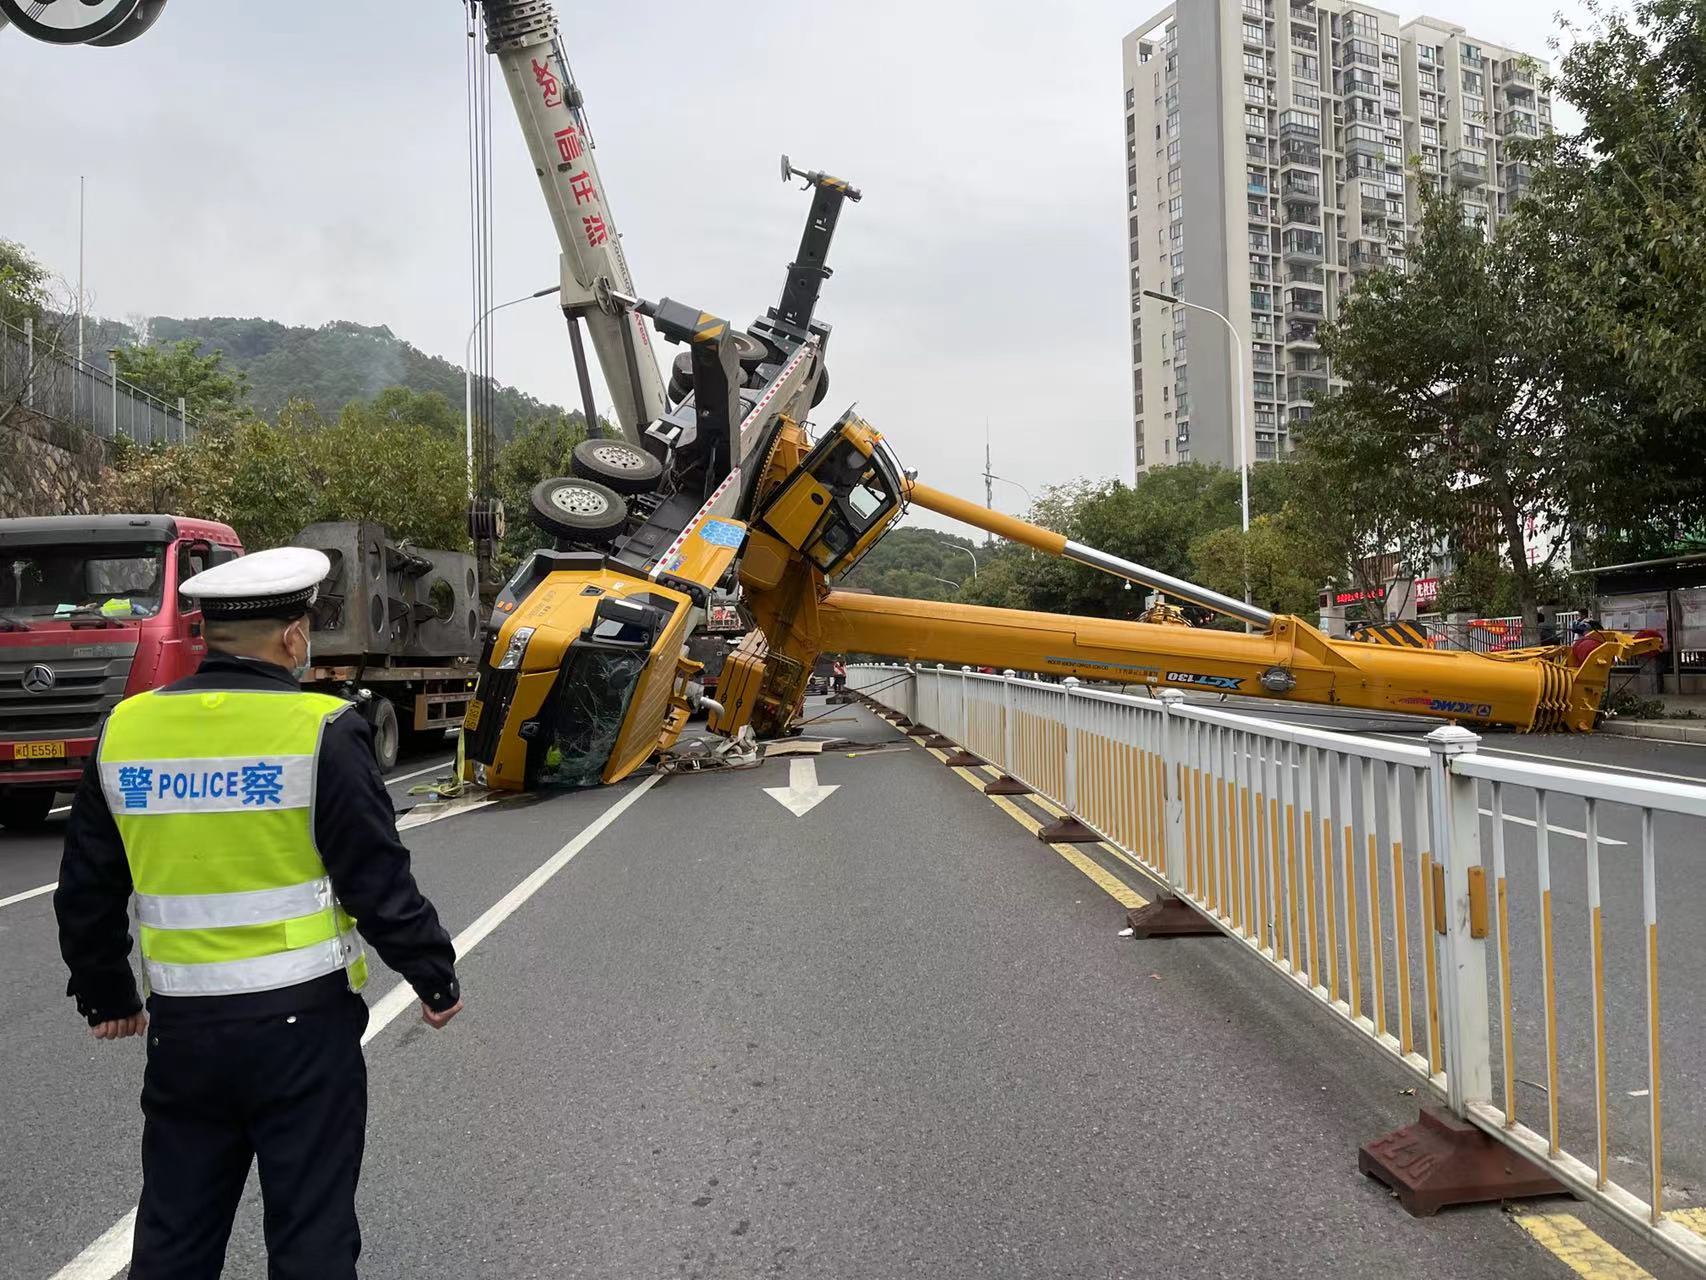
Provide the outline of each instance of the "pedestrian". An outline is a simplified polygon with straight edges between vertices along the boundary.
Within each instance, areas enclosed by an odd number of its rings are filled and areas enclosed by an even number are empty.
[[[838,657],[834,661],[832,667],[832,688],[838,694],[845,691],[846,679],[846,668],[844,660]]]
[[[440,1029],[462,1009],[450,938],[416,885],[372,751],[370,727],[353,703],[298,688],[310,656],[310,606],[331,562],[320,551],[282,547],[230,561],[190,578],[180,589],[201,604],[209,651],[196,675],[123,701],[112,711],[72,807],[54,903],[71,995],[98,1040],[144,1035],[142,1186],[129,1274],[132,1280],[216,1280],[251,1162],[258,1160],[271,1280],[350,1280],[361,1243],[354,1202],[364,1141],[367,1078],[360,1043],[369,1012],[359,993],[369,970],[362,939],[414,987],[427,1025]],[[131,971],[128,902],[134,892],[147,1012]]]
[[[1597,637],[1599,628],[1597,620],[1579,618],[1571,625],[1571,633],[1574,638],[1571,648],[1571,665],[1578,668],[1597,649],[1600,643]]]

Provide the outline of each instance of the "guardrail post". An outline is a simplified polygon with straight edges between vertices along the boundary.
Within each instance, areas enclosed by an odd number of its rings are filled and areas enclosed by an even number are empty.
[[[1182,764],[1184,757],[1183,722],[1175,718],[1175,711],[1186,702],[1181,690],[1160,690],[1156,696],[1161,705],[1161,722],[1158,740],[1163,779],[1163,846],[1164,890],[1157,900],[1126,913],[1132,936],[1141,938],[1219,935],[1221,930],[1176,893],[1184,878],[1184,806]]]
[[[34,323],[32,317],[25,317],[24,322],[25,346],[26,359],[25,366],[25,384],[24,403],[33,410],[35,403],[34,390],[35,378],[34,355]]]
[[[983,764],[982,759],[969,750],[970,717],[969,700],[969,676],[971,669],[968,665],[961,665],[960,692],[961,709],[958,748],[946,757],[944,764],[951,768],[972,768]]]
[[[1003,771],[1001,776],[987,784],[984,789],[986,795],[1007,796],[1033,794],[1033,789],[1018,779],[1012,772],[1015,759],[1015,737],[1013,695],[1013,686],[1018,674],[1012,669],[1006,669],[1003,674],[1003,758],[998,762]]]
[[[1452,724],[1429,733],[1426,740],[1431,752],[1430,787],[1436,843],[1444,860],[1446,927],[1440,968],[1447,1038],[1445,1048],[1449,1106],[1457,1116],[1466,1116],[1468,1104],[1491,1098],[1490,1027],[1486,964],[1487,898],[1480,849],[1480,822],[1476,781],[1452,773],[1451,760],[1478,747],[1479,736]]]
[[[1099,843],[1102,838],[1077,817],[1077,714],[1074,695],[1081,683],[1076,677],[1067,677],[1062,682],[1064,692],[1062,717],[1065,730],[1063,769],[1063,795],[1061,799],[1064,815],[1038,830],[1038,838],[1048,843]]]
[[[957,744],[941,731],[940,722],[943,716],[942,699],[945,667],[939,662],[930,676],[932,692],[930,721],[926,724],[930,732],[922,744],[927,748],[945,750],[954,748]]]
[[[1359,1170],[1390,1186],[1412,1216],[1429,1216],[1444,1206],[1559,1194],[1565,1188],[1539,1165],[1483,1132],[1466,1118],[1471,1104],[1487,1101],[1491,1095],[1490,1026],[1486,962],[1487,894],[1480,854],[1480,819],[1476,781],[1453,772],[1452,760],[1478,746],[1479,736],[1452,724],[1430,732],[1429,809],[1434,845],[1442,861],[1434,866],[1435,901],[1444,904],[1443,937],[1434,919],[1420,922],[1439,959],[1441,1019],[1444,1026],[1447,1108],[1423,1106],[1418,1121],[1364,1145],[1359,1152]]]

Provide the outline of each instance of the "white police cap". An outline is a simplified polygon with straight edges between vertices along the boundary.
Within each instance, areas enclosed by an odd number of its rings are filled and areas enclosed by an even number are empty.
[[[287,546],[256,552],[206,570],[180,584],[180,592],[195,599],[209,619],[275,618],[292,619],[306,615],[321,583],[331,572],[331,560],[320,550]]]

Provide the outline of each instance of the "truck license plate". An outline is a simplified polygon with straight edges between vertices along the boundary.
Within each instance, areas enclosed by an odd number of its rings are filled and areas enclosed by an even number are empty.
[[[14,744],[14,758],[19,760],[30,759],[63,759],[66,754],[66,743],[61,741],[44,741],[22,742]]]

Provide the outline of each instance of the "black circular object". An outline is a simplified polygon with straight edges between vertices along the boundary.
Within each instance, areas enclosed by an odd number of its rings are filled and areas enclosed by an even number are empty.
[[[662,475],[662,464],[650,454],[625,442],[604,438],[584,440],[574,448],[571,459],[571,469],[575,475],[599,482],[621,494],[636,494],[648,492],[655,488]]]
[[[826,398],[829,385],[827,366],[820,368],[817,385],[812,396],[811,407],[815,408]]]
[[[570,542],[602,543],[612,540],[625,526],[628,515],[626,503],[622,496],[604,484],[578,477],[555,477],[539,482],[530,492],[530,513],[536,525],[553,536]]]
[[[64,45],[92,43],[115,33],[138,12],[144,0],[38,0],[34,3],[25,3],[21,0],[0,0],[0,12],[25,35],[45,42]],[[156,13],[146,18],[146,23],[152,21]]]
[[[746,333],[737,331],[733,335],[740,361],[743,366],[750,367],[764,362],[772,358],[769,346],[762,340]]]
[[[376,762],[382,773],[388,771],[396,765],[401,739],[399,720],[394,706],[389,699],[376,695],[370,704],[369,718],[373,728],[373,748]]]
[[[150,29],[165,8],[166,0],[143,0],[129,20],[107,35],[86,42],[91,45],[99,47],[116,47],[133,41]]]
[[[677,355],[672,363],[668,383],[667,392],[671,401],[679,404],[692,391],[692,360],[690,351],[683,351]]]
[[[50,786],[26,788],[19,787],[0,789],[0,826],[15,831],[29,831],[38,829],[45,825],[55,798],[54,789]]]

